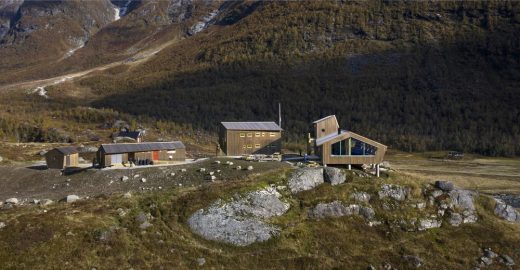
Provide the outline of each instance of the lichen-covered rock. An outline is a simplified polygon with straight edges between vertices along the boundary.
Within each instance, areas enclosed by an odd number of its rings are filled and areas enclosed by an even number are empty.
[[[319,218],[336,217],[347,216],[356,214],[359,214],[360,206],[355,204],[347,206],[342,203],[343,202],[337,201],[329,203],[320,203],[313,208],[309,212],[309,217],[314,218]]]
[[[467,190],[456,189],[449,192],[449,195],[451,199],[454,206],[463,210],[475,211],[475,206],[473,200],[474,195],[475,197],[475,193],[471,191]]]
[[[351,193],[350,197],[355,200],[355,201],[368,203],[370,201],[371,197],[371,195],[366,192],[356,192],[352,194]]]
[[[463,223],[463,218],[461,214],[457,213],[450,213],[450,215],[448,219],[448,223],[453,226],[458,226]]]
[[[371,207],[365,206],[361,206],[356,204],[346,205],[339,201],[335,201],[330,203],[320,203],[313,208],[309,212],[309,218],[321,218],[338,217],[354,215],[359,215],[363,216],[367,220],[373,220],[375,216],[375,211]]]
[[[386,184],[384,185],[383,185],[378,193],[380,199],[386,198],[388,197],[398,201],[402,201],[406,200],[409,195],[410,191],[410,188],[406,187],[399,186],[399,185]]]
[[[324,180],[332,185],[338,185],[343,183],[346,182],[346,176],[345,172],[338,168],[331,167],[327,167],[325,168],[324,169]]]
[[[297,193],[303,191],[312,189],[321,184],[324,183],[323,168],[300,168],[293,173],[288,181],[288,187],[292,193]]]
[[[279,234],[279,228],[273,225],[265,223],[264,219],[284,214],[289,208],[290,205],[280,200],[281,195],[273,187],[249,193],[230,202],[223,203],[219,200],[206,209],[200,209],[193,214],[188,221],[189,226],[193,232],[207,239],[215,241],[223,242],[239,246],[245,246],[253,243],[266,241],[272,237]]]
[[[510,222],[516,222],[520,223],[520,214],[516,209],[509,205],[508,205],[501,200],[495,198],[496,202],[494,212],[496,215]]]

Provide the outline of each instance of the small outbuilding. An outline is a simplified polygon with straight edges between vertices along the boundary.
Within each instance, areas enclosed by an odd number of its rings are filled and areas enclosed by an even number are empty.
[[[125,140],[131,140],[136,142],[139,143],[143,142],[144,132],[145,131],[120,131],[114,138],[114,139],[116,142]]]
[[[186,152],[184,144],[179,141],[173,141],[171,142],[156,142],[134,143],[106,144],[102,144],[97,153],[97,160],[99,163],[100,167],[123,166],[132,164],[137,165],[145,165],[170,164],[184,162],[186,158]]]
[[[79,152],[77,147],[67,146],[69,147],[58,147],[51,150],[46,153],[45,156],[47,167],[50,169],[63,169],[73,167],[78,167],[79,159]]]

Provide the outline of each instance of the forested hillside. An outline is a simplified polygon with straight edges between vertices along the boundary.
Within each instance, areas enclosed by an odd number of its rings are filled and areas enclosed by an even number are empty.
[[[161,10],[151,3],[138,8],[123,19],[99,30],[84,48],[62,63],[43,71],[49,74],[61,74],[75,65],[89,66],[127,55],[130,44],[158,44],[171,38],[165,47],[149,59],[136,64],[132,58],[123,64],[68,82],[45,87],[50,99],[44,100],[36,96],[16,95],[2,101],[4,108],[23,112],[16,114],[5,112],[4,126],[40,126],[41,120],[19,121],[35,114],[46,122],[70,121],[61,113],[81,105],[105,109],[127,118],[146,119],[147,124],[159,121],[173,127],[187,126],[196,130],[216,131],[219,121],[248,120],[277,120],[277,102],[283,103],[283,127],[286,131],[288,142],[303,141],[312,121],[329,114],[337,114],[343,128],[360,133],[396,148],[408,151],[441,150],[451,149],[491,155],[520,155],[520,149],[520,28],[520,3],[515,1],[251,1],[215,2],[210,5],[187,1],[173,1],[161,4],[168,7],[183,7],[175,12],[146,13],[145,10]],[[137,30],[141,36],[154,28],[153,34],[138,42],[130,36]],[[15,76],[29,76],[24,73],[4,73],[4,77],[10,80]],[[4,128],[5,137],[12,138],[17,129]],[[162,25],[164,19],[168,27],[150,28],[155,22]],[[118,48],[118,36],[133,42],[122,42]],[[206,26],[193,32],[201,23]],[[45,140],[47,135],[37,135]],[[42,76],[31,72],[30,76]]]
[[[397,148],[413,151],[441,149],[455,149],[493,155],[519,155],[520,130],[518,125],[520,121],[519,4],[512,1],[430,2],[370,1],[320,2],[250,2],[222,15],[218,24],[201,35],[165,50],[153,60],[119,76],[94,77],[81,81],[106,97],[93,103],[99,107],[108,107],[138,115],[145,114],[214,130],[220,120],[275,120],[277,102],[283,102],[285,127],[290,139],[303,138],[311,121],[328,114],[337,114],[343,127],[374,138]]]

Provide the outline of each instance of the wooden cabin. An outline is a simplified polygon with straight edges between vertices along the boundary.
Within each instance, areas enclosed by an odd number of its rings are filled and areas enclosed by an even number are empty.
[[[343,130],[339,129],[339,124],[335,115],[331,115],[313,122],[314,138],[314,153],[319,156],[323,165],[348,165],[349,169],[353,165],[357,165],[366,164],[376,166],[378,177],[379,175],[379,164],[382,162],[387,149],[387,146],[362,136],[351,131]]]
[[[49,151],[45,154],[46,164],[49,169],[63,169],[73,167],[78,167],[79,159],[79,152],[77,147],[68,146],[70,147],[61,147],[55,148]]]
[[[281,148],[282,130],[279,125],[274,122],[221,122],[219,133],[219,145],[224,153],[229,156],[238,156],[250,154],[265,154],[269,155],[281,152]]]
[[[97,153],[97,160],[99,163],[100,167],[123,166],[132,164],[136,165],[145,165],[170,164],[184,162],[186,158],[186,152],[184,144],[179,141],[174,141],[170,142],[156,142],[134,143],[106,144],[102,144]]]

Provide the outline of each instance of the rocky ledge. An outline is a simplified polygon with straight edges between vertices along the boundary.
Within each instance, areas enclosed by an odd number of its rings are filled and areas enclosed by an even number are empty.
[[[251,192],[242,197],[226,202],[219,200],[206,209],[200,209],[193,214],[188,221],[189,227],[197,234],[207,239],[231,244],[239,246],[245,246],[257,242],[263,242],[279,234],[280,229],[273,225],[267,223],[266,219],[284,214],[289,208],[289,204],[284,202],[280,199],[281,195],[273,187]]]

